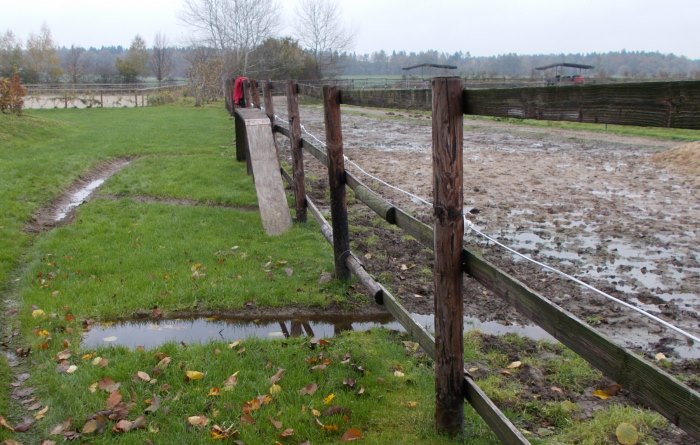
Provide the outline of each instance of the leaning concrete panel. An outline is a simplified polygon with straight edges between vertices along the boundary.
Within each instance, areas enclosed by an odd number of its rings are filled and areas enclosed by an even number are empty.
[[[288,230],[292,223],[282,179],[269,118],[262,111],[255,109],[237,109],[236,111],[242,118],[245,124],[248,149],[263,227],[268,235],[278,235]]]

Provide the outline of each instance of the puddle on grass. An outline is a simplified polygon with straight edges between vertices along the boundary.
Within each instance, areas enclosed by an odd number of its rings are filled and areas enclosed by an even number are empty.
[[[111,345],[119,346],[153,348],[169,342],[202,343],[213,341],[230,341],[249,338],[284,338],[302,336],[321,338],[332,337],[344,331],[365,331],[376,327],[404,331],[401,326],[390,314],[366,318],[333,317],[310,319],[263,319],[252,321],[248,319],[179,319],[142,322],[130,322],[97,324],[84,334],[82,344],[83,348],[93,348]],[[506,325],[495,322],[482,322],[475,318],[465,317],[464,330],[479,330],[485,333],[496,335],[513,333],[539,340],[556,341],[548,333],[534,325]],[[411,314],[415,321],[426,328],[429,332],[433,332],[434,324],[432,315]]]
[[[55,211],[54,222],[59,222],[65,218],[71,210],[79,206],[99,187],[104,183],[106,179],[100,178],[92,181],[82,188],[70,195],[67,203],[61,206]]]

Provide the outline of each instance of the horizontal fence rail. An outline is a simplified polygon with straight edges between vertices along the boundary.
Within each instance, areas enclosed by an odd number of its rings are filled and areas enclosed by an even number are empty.
[[[627,84],[589,85],[557,87],[536,87],[505,89],[464,89],[464,114],[485,116],[608,124],[694,129],[700,129],[700,81],[682,81],[678,82],[650,82]],[[343,104],[370,107],[431,110],[431,90],[395,89],[391,90],[341,90],[341,100]],[[312,96],[316,93],[312,87],[303,91]]]

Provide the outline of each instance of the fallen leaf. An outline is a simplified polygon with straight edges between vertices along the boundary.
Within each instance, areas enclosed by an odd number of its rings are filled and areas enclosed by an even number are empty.
[[[323,399],[323,403],[326,405],[330,405],[332,403],[336,396],[334,393],[332,393],[328,395]]]
[[[112,379],[110,377],[106,377],[102,379],[97,383],[99,389],[107,392],[111,393],[115,391],[120,388],[120,383],[116,382]]]
[[[614,396],[618,394],[622,387],[620,384],[614,383],[610,385],[603,389],[605,393],[609,395],[610,396]]]
[[[315,420],[317,424],[322,430],[330,432],[336,432],[340,429],[337,425],[333,424],[323,424],[317,417]]]
[[[34,331],[36,336],[43,337],[48,337],[50,334],[48,330],[44,329],[39,329]]]
[[[599,389],[595,389],[597,390],[593,391],[592,395],[602,400],[606,400],[611,396],[603,390]]]
[[[316,365],[312,367],[311,366],[311,370],[316,371],[322,371],[326,369],[327,367],[327,365],[323,364],[318,364],[320,365]]]
[[[516,369],[520,367],[521,367],[522,363],[521,361],[515,361],[511,363],[505,368],[510,369]]]
[[[240,419],[241,423],[248,424],[252,425],[256,423],[253,417],[248,413],[244,412],[240,417]]]
[[[269,393],[272,395],[276,395],[280,393],[281,393],[282,389],[280,385],[274,384],[269,388]]]
[[[152,398],[151,398],[149,402],[149,406],[143,411],[147,413],[152,413],[156,412],[159,408],[161,402],[159,398],[154,394]]]
[[[277,372],[270,378],[270,383],[273,385],[280,381],[283,377],[285,372],[285,369],[281,368],[279,368]]]
[[[223,388],[225,391],[229,391],[233,389],[237,384],[237,378],[238,370],[237,372],[228,377],[224,383]]]
[[[306,386],[299,390],[299,394],[302,395],[312,395],[317,391],[318,387],[319,386],[315,383],[311,383],[306,385]]]
[[[56,354],[56,358],[55,356],[56,361],[66,360],[71,357],[71,352],[68,350],[63,350]]]
[[[199,371],[186,371],[186,379],[189,381],[200,380],[204,378],[204,373],[203,373]]]
[[[206,417],[202,415],[197,415],[199,416],[191,416],[187,418],[187,421],[190,425],[195,426],[205,426],[209,423],[209,419]]]
[[[342,414],[348,415],[348,416],[352,414],[352,411],[348,408],[343,407],[339,406],[332,406],[324,410],[323,415],[326,416],[330,416]]]
[[[279,421],[274,419],[271,417],[269,417],[269,419],[271,423],[275,428],[279,430],[283,428],[283,426],[282,422]]]
[[[358,391],[357,390],[357,395],[363,395],[365,391],[364,385],[363,387],[362,385]]]
[[[405,375],[402,371],[396,370],[394,372],[394,376],[399,378],[403,378]]]
[[[237,340],[232,343],[228,344],[228,348],[231,349],[233,349],[237,347],[241,344],[241,341],[239,340]]]
[[[220,388],[216,387],[214,387],[210,389],[208,393],[208,396],[212,397],[215,396],[219,396],[220,394]]]
[[[142,381],[147,382],[151,380],[151,377],[147,373],[142,371],[138,371],[136,375],[137,378]]]
[[[279,434],[280,439],[281,438],[284,438],[293,436],[294,434],[294,429],[290,428],[288,428]]]
[[[116,433],[122,433],[129,432],[132,428],[132,422],[128,420],[124,419],[123,419],[121,420],[120,420],[113,426],[112,431]]]
[[[11,432],[12,432],[16,431],[14,429],[7,421],[3,416],[0,416],[0,426]]]
[[[408,408],[415,409],[417,406],[417,402],[413,401],[410,401],[406,403],[406,405]]]
[[[350,388],[354,388],[356,384],[356,380],[353,378],[346,378],[342,381],[344,385],[349,387]]]
[[[29,430],[34,423],[33,419],[29,417],[24,417],[23,422],[15,426],[14,429],[15,432],[25,432]]]
[[[63,422],[62,422],[56,425],[50,430],[49,435],[61,435],[66,431],[70,429],[72,422],[72,417],[71,419],[70,417]]]
[[[82,428],[81,431],[82,434],[89,434],[100,433],[104,429],[106,422],[106,418],[103,416],[99,416],[94,419],[91,419],[86,422]]]
[[[345,442],[348,441],[353,441],[358,440],[362,438],[362,434],[361,431],[355,428],[350,428],[341,436],[341,441]]]
[[[38,412],[36,414],[34,417],[36,420],[40,420],[44,418],[49,409],[49,406],[46,406]]]
[[[108,409],[112,409],[116,407],[122,400],[122,396],[120,392],[119,391],[115,391],[111,393],[110,394],[106,401],[106,408]]]
[[[615,434],[618,440],[621,445],[636,445],[639,439],[639,435],[637,430],[635,426],[627,422],[623,422],[618,425],[616,429]]]
[[[76,365],[69,365],[65,372],[68,374],[72,374],[76,372],[78,368]]]
[[[36,309],[32,311],[32,318],[42,318],[46,316],[46,312],[41,309]]]
[[[144,429],[146,426],[146,419],[144,415],[138,417],[133,421],[131,426],[132,430],[139,429]]]

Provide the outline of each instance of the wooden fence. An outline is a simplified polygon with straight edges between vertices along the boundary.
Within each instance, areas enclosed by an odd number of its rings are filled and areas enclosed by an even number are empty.
[[[27,92],[24,108],[90,108],[131,107],[148,106],[151,96],[168,92],[172,92],[183,89],[187,86],[179,81],[160,85],[148,84],[29,84],[24,86]]]
[[[656,410],[696,439],[700,439],[700,395],[661,369],[611,340],[483,258],[462,246],[462,116],[476,110],[500,110],[506,98],[518,98],[523,103],[533,96],[532,89],[511,90],[504,96],[491,91],[481,94],[462,89],[459,78],[434,79],[431,95],[431,108],[433,112],[434,205],[435,229],[430,227],[384,199],[344,169],[340,128],[340,103],[369,105],[354,92],[327,86],[323,90],[327,149],[323,150],[301,137],[298,108],[298,86],[292,82],[286,84],[289,128],[275,122],[271,99],[266,101],[266,111],[271,119],[272,130],[289,137],[293,160],[293,174],[282,173],[291,182],[295,195],[297,220],[304,220],[307,207],[319,221],[325,236],[334,246],[337,276],[346,277],[352,272],[365,285],[375,300],[385,306],[436,362],[436,421],[438,429],[453,434],[461,429],[460,405],[465,397],[504,443],[513,444],[529,443],[524,437],[476,385],[462,367],[462,314],[461,273],[467,273],[604,373],[628,389],[633,397]],[[435,339],[415,322],[395,298],[366,272],[358,258],[350,251],[344,193],[346,185],[354,191],[356,197],[388,222],[396,225],[435,252],[436,334]],[[303,149],[308,152],[329,168],[332,226],[331,228],[303,190]],[[626,123],[629,119],[662,126],[687,122],[676,118],[678,113],[697,112],[699,82],[681,82],[654,91],[677,94],[670,99],[684,98],[684,106],[674,111],[671,119],[661,120],[645,112],[638,113],[606,114],[611,123]],[[372,94],[375,105],[378,97],[393,97],[391,91]],[[270,96],[270,83],[265,83],[265,97]],[[552,90],[577,90],[576,86]],[[579,89],[580,102],[587,102],[588,97],[582,97]],[[545,97],[559,97],[555,91]],[[390,102],[377,106],[390,107]],[[258,88],[251,88],[251,97]],[[541,107],[548,104],[542,99]]]

